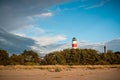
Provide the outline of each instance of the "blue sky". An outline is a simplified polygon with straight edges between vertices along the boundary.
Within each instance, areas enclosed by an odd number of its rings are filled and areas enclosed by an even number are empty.
[[[43,45],[47,45],[57,43],[57,44],[62,43],[70,43],[72,38],[75,37],[77,38],[78,42],[83,41],[87,41],[91,43],[97,43],[106,42],[115,39],[120,38],[120,31],[119,33],[120,27],[120,5],[119,0],[55,0],[57,1],[51,0],[50,2],[47,0],[31,0],[29,1],[19,0],[19,2],[12,0],[10,3],[9,0],[7,0],[1,2],[1,8],[2,12],[0,16],[1,17],[0,22],[3,29],[13,34],[33,39],[37,42],[37,44]]]
[[[115,0],[84,0],[82,1],[78,0],[76,1],[68,2],[63,4],[55,5],[48,8],[50,14],[51,12],[52,16],[43,19],[37,20],[36,24],[39,26],[42,26],[42,29],[48,30],[49,33],[47,33],[52,35],[56,34],[60,34],[65,36],[66,38],[66,40],[62,42],[70,42],[72,37],[76,36],[75,37],[80,41],[81,40],[85,40],[94,43],[99,42],[103,42],[118,38],[120,37],[120,31],[119,33],[120,25],[120,16],[119,1]],[[49,31],[50,29],[50,33]]]

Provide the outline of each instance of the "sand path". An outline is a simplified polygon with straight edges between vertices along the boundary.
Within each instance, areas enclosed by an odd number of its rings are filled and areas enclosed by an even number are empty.
[[[51,72],[47,70],[36,69],[26,70],[23,69],[19,70],[0,70],[0,80],[120,80],[120,69],[112,68],[114,69],[71,69],[67,71],[65,70],[63,70],[59,72]]]

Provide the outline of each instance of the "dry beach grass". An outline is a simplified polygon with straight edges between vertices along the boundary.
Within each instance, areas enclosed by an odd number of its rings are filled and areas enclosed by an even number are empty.
[[[72,66],[55,65],[38,66],[29,66],[17,65],[15,66],[0,66],[0,80],[28,80],[26,79],[31,80],[120,80],[120,65],[88,65]]]
[[[33,66],[27,65],[28,66],[22,65],[12,65],[8,66],[0,66],[0,70],[9,70],[14,69],[12,70],[21,69],[54,69],[58,68],[63,69],[69,68],[76,69],[81,68],[84,69],[82,68],[91,69],[99,69],[112,68],[120,68],[120,65],[75,65],[71,66],[67,65],[40,65],[36,66],[38,65]]]

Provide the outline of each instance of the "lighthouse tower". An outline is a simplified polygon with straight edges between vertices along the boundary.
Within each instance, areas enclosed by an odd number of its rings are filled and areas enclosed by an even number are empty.
[[[107,51],[106,50],[106,46],[104,46],[104,58],[106,62],[106,55]]]
[[[72,39],[72,47],[73,49],[77,49],[77,40],[74,36]]]

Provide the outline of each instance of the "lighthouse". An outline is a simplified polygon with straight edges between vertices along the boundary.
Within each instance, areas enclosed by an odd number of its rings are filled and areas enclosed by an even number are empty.
[[[73,49],[77,49],[77,40],[74,36],[72,39],[72,47]]]
[[[106,46],[104,46],[104,58],[106,62],[106,58],[107,56],[106,55],[107,51],[106,50]]]

